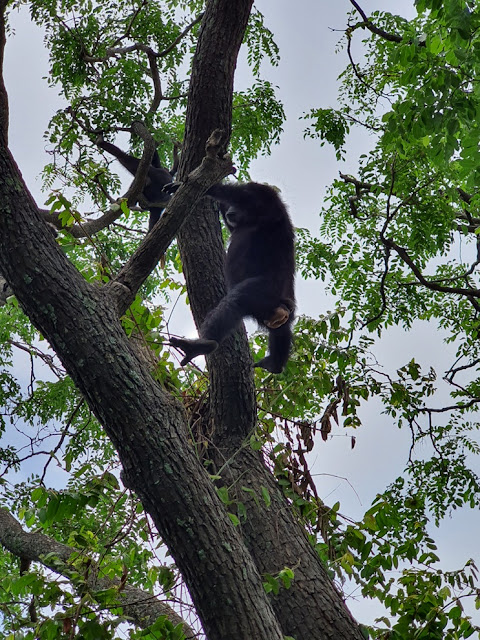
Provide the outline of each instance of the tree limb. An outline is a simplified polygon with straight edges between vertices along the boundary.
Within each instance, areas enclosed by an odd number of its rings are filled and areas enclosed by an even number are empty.
[[[73,558],[85,556],[85,560],[89,564],[86,579],[89,590],[94,598],[96,591],[114,588],[118,588],[117,602],[123,609],[125,615],[132,619],[133,623],[141,628],[145,628],[151,625],[161,616],[166,616],[175,625],[182,624],[184,632],[187,638],[194,638],[196,633],[169,605],[159,600],[150,593],[128,585],[123,585],[119,579],[112,580],[101,576],[101,570],[82,552],[72,547],[63,544],[41,533],[31,533],[24,531],[19,522],[11,515],[7,509],[0,508],[0,544],[15,556],[33,562],[39,562],[48,569],[69,579],[78,572],[78,567],[71,564]]]
[[[39,209],[40,214],[45,221],[59,230],[66,230],[73,237],[78,238],[91,237],[115,222],[119,218],[124,214],[119,204],[114,203],[110,209],[98,218],[84,222],[79,222],[67,228],[63,226],[58,213],[52,213],[48,210],[44,209]]]
[[[223,133],[215,130],[207,141],[206,146],[206,154],[200,166],[191,172],[167,205],[160,220],[146,237],[140,246],[120,272],[114,281],[107,284],[105,288],[112,297],[120,315],[122,315],[133,301],[138,290],[145,280],[155,267],[177,233],[189,212],[212,185],[234,171],[230,157],[226,155],[220,157],[220,152],[223,147],[225,138]]]
[[[169,54],[175,47],[191,29],[203,19],[205,13],[200,13],[194,21],[188,25],[170,45],[165,49],[157,54],[156,53],[157,57],[163,57]]]
[[[466,289],[458,287],[451,287],[438,284],[427,279],[424,276],[408,254],[406,249],[396,244],[392,239],[384,237],[382,240],[383,244],[388,248],[393,249],[397,254],[410,268],[419,282],[422,285],[431,290],[444,293],[449,293],[466,297],[472,299],[476,299],[480,298],[480,290],[476,289]]]
[[[351,3],[362,17],[363,22],[358,24],[353,27],[350,27],[350,30],[361,27],[366,27],[370,31],[388,41],[399,43],[404,39],[400,35],[389,33],[375,26],[367,16],[363,10],[355,0],[350,0]]]
[[[140,137],[144,142],[144,147],[141,159],[132,182],[125,195],[128,207],[135,205],[144,188],[149,169],[150,169],[153,155],[156,149],[155,141],[150,133],[142,122],[137,121],[132,124],[132,132]]]
[[[156,112],[160,104],[163,97],[161,85],[160,75],[158,65],[156,57],[151,53],[147,53],[150,69],[154,90],[154,95],[148,113],[152,114]]]
[[[140,137],[144,142],[143,152],[135,175],[125,195],[119,198],[119,200],[126,200],[128,207],[132,209],[138,201],[142,201],[142,207],[153,206],[154,203],[148,203],[142,198],[142,194],[151,164],[152,158],[156,148],[155,142],[152,136],[143,123],[139,121],[135,121],[131,127],[131,131]],[[111,208],[101,216],[93,220],[88,221],[75,224],[68,228],[68,233],[77,238],[90,237],[107,227],[124,214],[119,204],[113,202]],[[44,209],[39,209],[44,220],[52,225],[59,230],[64,228],[57,214]]]
[[[201,12],[193,22],[188,25],[166,49],[160,52],[156,52],[149,46],[142,43],[137,43],[124,47],[117,47],[107,48],[104,56],[96,56],[84,55],[84,60],[91,63],[102,62],[106,62],[109,58],[114,57],[121,56],[127,53],[138,51],[142,52],[154,58],[164,57],[170,53],[191,30],[192,28],[202,20],[204,14]]]

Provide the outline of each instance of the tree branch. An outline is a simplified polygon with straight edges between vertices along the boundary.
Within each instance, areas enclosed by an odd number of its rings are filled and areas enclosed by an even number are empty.
[[[156,57],[152,53],[147,53],[154,90],[154,94],[151,105],[148,111],[149,114],[152,114],[156,112],[160,104],[163,97],[162,93],[160,75]]]
[[[399,256],[410,268],[419,282],[421,284],[430,290],[467,297],[473,300],[480,298],[480,290],[476,289],[468,289],[452,287],[441,285],[435,282],[430,281],[424,277],[420,270],[407,253],[406,249],[398,245],[391,239],[384,237],[381,238],[382,242],[386,247],[395,251]]]
[[[187,178],[167,205],[160,220],[146,237],[140,246],[120,272],[115,280],[107,284],[105,288],[112,297],[120,315],[122,315],[133,301],[138,290],[145,280],[155,267],[177,233],[189,212],[212,185],[234,171],[229,155],[220,156],[220,152],[223,146],[225,138],[223,132],[216,130],[206,142],[206,154],[200,166],[189,174]]]
[[[157,56],[157,54],[150,46],[140,43],[136,43],[131,45],[123,47],[107,48],[104,56],[100,57],[87,55],[84,55],[83,58],[86,62],[93,63],[106,62],[109,58],[114,57],[121,56],[127,53],[136,52],[141,52],[155,56]]]
[[[480,397],[474,397],[467,402],[461,404],[457,404],[439,408],[423,407],[419,407],[418,410],[419,413],[425,413],[429,414],[451,412],[460,411],[474,407],[476,407],[480,402]]]
[[[165,49],[161,52],[157,54],[156,53],[157,57],[163,57],[169,54],[177,45],[190,30],[203,19],[204,13],[200,13],[194,21],[187,26],[171,44]]]
[[[399,34],[392,34],[385,31],[375,26],[367,16],[363,10],[358,4],[355,0],[350,0],[351,3],[362,17],[363,22],[356,25],[349,30],[352,30],[361,27],[366,27],[370,31],[388,41],[399,43],[404,39]]]
[[[139,121],[135,121],[131,127],[131,132],[139,136],[144,142],[143,152],[135,175],[125,195],[119,198],[119,200],[126,200],[128,207],[133,208],[137,201],[142,200],[142,194],[151,164],[152,158],[156,148],[155,142],[152,136],[143,123]],[[74,237],[79,238],[92,236],[104,229],[114,222],[124,214],[121,208],[117,203],[112,203],[111,208],[100,217],[90,221],[78,223],[68,228],[68,232]],[[44,220],[58,229],[64,228],[57,214],[44,209],[39,209]],[[154,203],[148,203],[151,207]]]
[[[361,219],[359,215],[358,210],[357,203],[361,200],[364,195],[372,190],[373,186],[369,183],[365,183],[360,181],[356,179],[352,176],[339,172],[340,177],[347,183],[353,184],[355,187],[355,196],[349,196],[348,199],[351,211],[353,216],[357,219]]]
[[[137,43],[124,47],[117,47],[107,48],[104,56],[101,57],[97,56],[84,55],[84,60],[91,63],[102,62],[106,62],[109,58],[114,57],[121,56],[127,53],[138,51],[145,53],[150,57],[157,58],[164,57],[169,54],[192,29],[197,24],[202,20],[204,14],[202,12],[193,22],[188,25],[166,49],[160,52],[156,52],[149,46],[141,43]]]
[[[79,222],[66,229],[62,224],[57,213],[52,213],[48,210],[44,209],[39,209],[40,214],[45,221],[59,230],[67,230],[69,234],[76,238],[91,237],[107,227],[124,214],[120,206],[114,203],[110,209],[98,218],[85,222]]]
[[[71,564],[72,558],[85,557],[86,566],[88,563],[87,584],[93,598],[96,591],[122,587],[118,589],[117,598],[118,605],[122,607],[125,615],[132,619],[135,625],[145,628],[151,625],[161,616],[166,616],[175,625],[182,624],[184,633],[188,639],[196,637],[195,631],[167,604],[159,600],[150,593],[128,585],[123,586],[119,579],[112,580],[100,576],[101,570],[83,553],[74,548],[63,544],[41,533],[31,533],[24,531],[19,522],[11,515],[7,509],[0,508],[0,544],[14,555],[20,558],[33,562],[39,562],[48,569],[69,579],[78,572],[78,567]]]
[[[125,39],[129,37],[134,24],[138,16],[148,3],[148,0],[143,0],[136,9],[124,34],[117,39],[114,44],[118,44]]]
[[[132,132],[140,137],[144,142],[144,147],[141,159],[132,182],[124,197],[129,207],[134,206],[143,190],[151,164],[153,155],[156,149],[155,141],[150,133],[142,122],[137,121],[132,123]]]

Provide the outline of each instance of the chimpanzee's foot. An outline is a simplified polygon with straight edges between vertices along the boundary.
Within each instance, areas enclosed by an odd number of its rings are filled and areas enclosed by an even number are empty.
[[[254,364],[254,367],[259,367],[264,369],[274,374],[282,373],[284,367],[280,365],[269,355]]]
[[[183,366],[188,363],[194,358],[200,355],[204,355],[212,353],[218,347],[218,343],[214,340],[202,339],[201,338],[193,340],[182,338],[170,338],[170,344],[184,352],[185,356],[181,361],[181,365]]]

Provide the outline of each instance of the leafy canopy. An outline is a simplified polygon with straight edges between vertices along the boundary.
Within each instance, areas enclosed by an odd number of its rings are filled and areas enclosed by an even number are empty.
[[[354,9],[342,42],[349,62],[340,77],[339,108],[308,105],[306,135],[334,145],[339,161],[346,156],[348,132],[358,126],[370,132],[356,175],[341,174],[331,187],[321,221],[319,240],[306,229],[298,230],[298,262],[301,275],[317,278],[339,298],[342,306],[323,317],[297,319],[295,350],[282,377],[258,377],[259,428],[249,442],[254,449],[263,448],[279,481],[334,579],[356,581],[365,596],[382,601],[386,613],[369,632],[374,638],[463,639],[477,632],[462,602],[478,602],[476,566],[470,559],[456,571],[442,571],[431,526],[459,507],[479,507],[479,481],[471,466],[478,451],[478,425],[475,412],[479,396],[477,236],[479,230],[478,85],[480,2],[418,0],[413,19],[378,11],[367,17]],[[98,562],[104,574],[170,600],[182,595],[181,579],[139,503],[118,481],[118,461],[109,441],[59,364],[11,298],[0,309],[0,428],[10,434],[1,443],[3,502],[30,531],[34,529],[75,549],[68,572],[36,566],[21,576],[17,558],[5,552],[0,555],[2,638],[55,638],[75,627],[84,638],[140,637],[181,638],[181,630],[163,617],[149,630],[137,630],[118,605],[118,588],[93,590],[88,583],[90,560]],[[76,237],[70,230],[106,209],[120,192],[121,181],[94,143],[99,132],[141,154],[142,141],[128,136],[133,119],[143,120],[154,136],[162,163],[169,167],[174,142],[182,139],[187,83],[203,2],[164,0],[145,3],[50,1],[29,3],[32,19],[44,29],[50,60],[49,82],[65,98],[65,107],[54,114],[46,134],[51,160],[43,172],[48,205],[66,226],[57,241],[88,280],[108,281],[137,246],[145,226],[145,212],[124,206],[116,223],[92,236]],[[338,420],[347,428],[361,428],[362,405],[374,399],[399,427],[410,429],[413,450],[404,475],[383,491],[357,523],[342,515],[339,503],[327,506],[319,495],[309,468],[318,434],[326,441]],[[170,391],[183,398],[192,423],[192,442],[201,457],[208,449],[208,434],[196,432],[209,386],[202,370],[178,368],[163,344],[169,321],[168,305],[185,292],[177,248],[173,246],[123,319],[126,333],[153,357],[153,376]],[[262,74],[265,60],[277,65],[279,52],[260,12],[253,11],[245,41],[253,82],[234,94],[232,150],[241,176],[248,176],[249,161],[278,143],[285,115],[272,84]],[[398,371],[386,374],[372,357],[376,336],[395,324],[408,329],[418,321],[430,321],[456,349],[457,359],[446,376],[451,392],[448,402],[437,400],[437,374],[410,356]],[[286,567],[277,575],[264,575],[265,590],[275,593],[291,584],[295,569]],[[222,487],[219,494],[236,526],[248,517],[244,506]],[[16,375],[22,352],[32,362],[32,377],[27,383]],[[263,336],[254,336],[254,348],[262,356],[267,346]],[[29,607],[33,593],[39,620],[33,621]],[[259,487],[257,498],[269,504],[268,490]],[[355,60],[359,37],[363,42],[362,58]]]

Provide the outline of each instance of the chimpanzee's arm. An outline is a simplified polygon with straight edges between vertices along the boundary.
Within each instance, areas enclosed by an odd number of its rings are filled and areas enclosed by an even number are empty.
[[[139,165],[140,161],[139,159],[124,152],[112,143],[106,141],[101,138],[99,138],[96,143],[99,147],[106,151],[115,157],[131,174],[135,176]]]
[[[248,206],[252,199],[252,196],[246,188],[247,185],[237,185],[216,183],[205,194],[220,202],[227,205],[241,207],[243,208]]]

